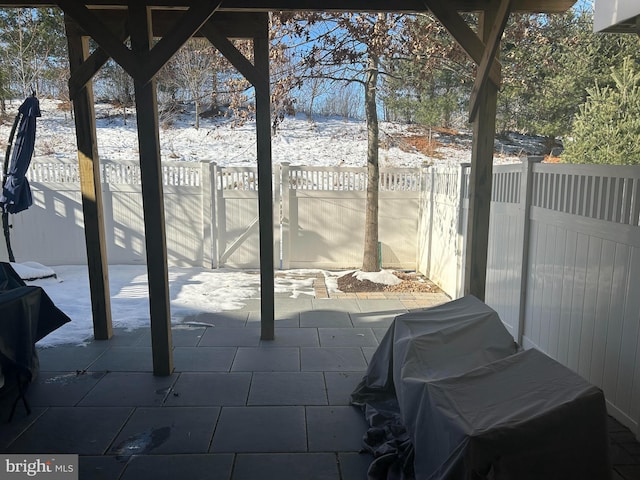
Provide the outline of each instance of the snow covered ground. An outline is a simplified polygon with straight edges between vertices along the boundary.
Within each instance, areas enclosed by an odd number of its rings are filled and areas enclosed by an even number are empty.
[[[333,118],[317,118],[312,121],[302,116],[285,119],[272,140],[274,163],[289,162],[293,165],[326,166],[366,166],[366,124],[362,121]],[[172,125],[160,130],[162,160],[183,161],[215,160],[221,166],[255,166],[256,135],[254,122],[234,127],[228,119],[202,119],[199,130],[193,127],[193,117],[185,115],[173,120]],[[171,268],[170,275],[172,321],[179,323],[189,314],[201,311],[215,312],[240,308],[242,301],[259,296],[259,275],[240,271]],[[87,270],[84,266],[55,266],[56,278],[35,280],[29,283],[42,286],[52,298],[56,305],[74,320],[43,339],[40,344],[48,346],[63,343],[82,343],[93,335]],[[382,143],[390,146],[380,150],[380,165],[391,167],[417,167],[433,163],[449,163],[470,162],[471,148],[468,131],[453,137],[441,138],[444,144],[434,157],[427,156],[399,141],[404,136],[415,135],[415,128],[383,122],[380,126]],[[110,266],[109,273],[114,326],[128,328],[147,326],[149,314],[146,270],[145,266]],[[74,123],[69,111],[62,109],[59,102],[41,99],[42,118],[38,119],[35,158],[63,158],[72,160],[76,158]],[[97,105],[98,148],[101,159],[118,160],[136,160],[138,156],[135,116],[129,114],[125,122],[121,111],[109,105]],[[294,297],[313,294],[312,279],[303,279],[293,274],[276,279],[276,291],[289,293]],[[4,153],[13,117],[0,123],[0,148]],[[337,288],[336,275],[324,272],[330,288]],[[9,114],[13,116],[21,102],[15,101],[8,105]],[[516,161],[517,155],[499,156],[500,162]],[[372,281],[386,283],[384,272]],[[433,139],[438,140],[438,134],[433,132]]]
[[[218,312],[239,309],[247,299],[260,297],[260,281],[258,272],[225,269],[209,270],[198,268],[179,268],[171,267],[169,271],[170,299],[172,323],[181,324],[187,316],[201,312]],[[93,332],[88,275],[86,266],[56,266],[52,268],[31,264],[11,264],[22,277],[49,277],[28,281],[27,284],[41,286],[53,300],[54,304],[73,320],[39,341],[38,346],[48,347],[60,344],[82,344],[91,339]],[[112,317],[114,327],[132,329],[149,327],[149,307],[147,273],[145,265],[111,265],[109,269]],[[296,270],[289,272],[280,272],[275,279],[275,292],[294,298],[314,295],[313,278],[319,271],[325,275],[325,282],[330,292],[337,290],[337,277],[350,272],[330,272],[315,270]],[[395,284],[400,280],[387,270],[375,273],[360,274],[361,278],[385,284]],[[55,272],[56,278],[50,278],[51,272]]]
[[[362,121],[330,117],[321,117],[310,120],[301,114],[285,118],[272,140],[273,163],[289,162],[293,165],[318,166],[365,166],[367,146],[366,124]],[[194,117],[188,113],[172,119],[171,125],[162,123],[160,133],[162,159],[168,161],[191,161],[214,160],[221,166],[253,166],[255,162],[256,141],[255,124],[252,120],[241,126],[234,126],[227,118],[201,118],[199,130],[193,127]],[[418,167],[429,164],[469,162],[471,158],[471,137],[469,132],[445,136],[433,131],[432,139],[444,143],[432,157],[423,154],[401,141],[403,137],[416,135],[416,127],[386,122],[380,122],[381,135],[380,164],[387,167]],[[76,160],[75,126],[71,114],[60,102],[44,99],[40,103],[42,116],[37,122],[37,137],[34,158],[61,158]],[[124,118],[122,110],[106,104],[98,104],[96,108],[99,157],[104,160],[138,160],[138,146],[135,115],[131,112]],[[531,143],[522,148],[502,142],[496,145],[496,161],[501,163],[516,161],[520,152],[533,149]],[[10,118],[0,123],[0,149],[5,150],[14,114],[21,102],[14,100],[7,107]]]

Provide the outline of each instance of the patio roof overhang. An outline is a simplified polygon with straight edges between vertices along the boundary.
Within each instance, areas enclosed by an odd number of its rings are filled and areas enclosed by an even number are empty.
[[[298,0],[223,0],[220,4],[220,11],[258,12],[283,11],[341,11],[364,12],[382,11],[393,12],[413,12],[426,11],[424,0],[306,0],[302,2]],[[93,9],[121,8],[125,9],[134,4],[149,7],[153,9],[188,9],[195,3],[191,0],[157,0],[145,1],[117,0],[94,0],[90,2],[77,2]],[[569,10],[576,0],[512,0],[512,12],[523,12],[560,13]],[[492,9],[500,2],[496,0],[450,0],[441,2],[454,11],[483,11]],[[59,2],[48,0],[33,0],[29,1],[19,0],[1,0],[0,7],[58,7]]]
[[[569,9],[576,0],[351,0],[309,0],[302,2],[290,0],[156,0],[148,1],[104,0],[14,1],[0,0],[0,7],[60,7],[65,13],[71,74],[70,95],[74,105],[85,231],[95,339],[109,339],[112,334],[112,327],[102,198],[91,79],[110,57],[119,63],[134,79],[142,182],[154,375],[170,375],[173,369],[165,225],[155,75],[188,39],[197,35],[206,36],[254,86],[256,91],[257,158],[258,165],[261,284],[261,335],[263,339],[274,339],[274,293],[273,224],[271,181],[272,168],[270,129],[268,11],[301,11],[406,12],[431,11],[478,66],[470,103],[470,121],[473,125],[473,142],[469,191],[469,217],[467,234],[464,291],[483,300],[485,289],[497,94],[501,80],[500,65],[495,56],[510,12],[560,13]],[[249,62],[228,39],[237,37],[253,39],[255,62]],[[473,30],[458,12],[479,12],[478,30]],[[100,46],[92,53],[89,49],[89,36]],[[153,37],[162,38],[154,46]],[[131,48],[123,43],[129,37]]]
[[[635,0],[598,0],[595,2],[594,21],[594,32],[620,33],[640,33],[640,4]]]

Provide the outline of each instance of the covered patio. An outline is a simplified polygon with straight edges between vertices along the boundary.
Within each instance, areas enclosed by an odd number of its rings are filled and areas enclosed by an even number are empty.
[[[275,296],[275,321],[279,334],[274,341],[260,340],[260,298],[249,299],[243,309],[221,313],[200,313],[173,327],[175,370],[170,376],[152,376],[150,329],[116,332],[110,341],[92,341],[86,346],[60,346],[39,350],[41,372],[26,394],[33,412],[29,416],[20,404],[14,419],[0,429],[0,447],[5,453],[38,454],[79,454],[80,479],[259,479],[364,479],[372,457],[360,451],[367,426],[361,411],[350,405],[349,396],[364,374],[371,356],[395,316],[448,301],[444,294],[351,294],[336,298],[324,298],[320,289],[314,297],[293,299],[284,294]],[[640,479],[640,446],[630,431],[611,418],[609,424],[614,480]]]
[[[189,2],[101,2],[89,6],[68,1],[28,3],[33,6],[55,3],[66,12],[72,69],[71,94],[74,102],[96,341],[86,346],[62,346],[40,351],[40,375],[27,394],[34,411],[29,416],[21,409],[0,432],[0,444],[7,453],[80,453],[80,478],[137,479],[143,478],[298,479],[364,479],[371,457],[359,453],[366,424],[360,412],[349,404],[349,395],[367,367],[367,363],[394,316],[448,300],[440,297],[417,298],[397,297],[380,298],[284,299],[273,292],[272,226],[268,58],[265,11],[297,8],[289,2]],[[172,329],[168,295],[166,248],[154,74],[185,40],[198,31],[205,35],[251,80],[257,91],[262,297],[249,300],[243,309],[231,313],[199,315]],[[151,312],[148,329],[113,332],[97,149],[90,78],[111,55],[135,78],[139,130]],[[464,292],[484,298],[496,101],[500,80],[500,67],[495,55],[510,10],[562,12],[572,5],[573,0],[432,1],[394,3],[390,8],[385,2],[306,2],[309,9],[433,11],[479,65],[471,102],[474,139]],[[632,433],[611,419],[613,479],[640,479],[640,449]],[[255,65],[237,54],[227,39],[236,36],[254,38]],[[474,33],[457,11],[482,11],[478,34]],[[88,51],[89,35],[101,46],[93,52]],[[179,22],[162,23],[174,17],[174,10],[184,12]],[[132,49],[124,48],[121,40],[131,34]],[[95,10],[106,5],[110,15],[95,14]],[[164,39],[151,49],[153,35]],[[127,33],[129,23],[144,27]],[[4,1],[3,6],[26,3]]]
[[[25,453],[80,453],[80,479],[160,478],[205,478],[352,479],[365,478],[371,456],[358,454],[367,425],[359,409],[349,405],[349,395],[366,370],[367,362],[395,315],[449,300],[445,294],[355,295],[324,299],[320,286],[315,297],[293,299],[277,293],[275,300],[276,324],[279,334],[274,341],[260,340],[260,298],[248,299],[245,308],[218,314],[202,313],[186,319],[182,325],[173,327],[175,370],[170,377],[152,376],[150,330],[116,331],[111,341],[94,341],[86,346],[61,346],[39,350],[41,373],[27,393],[33,413],[28,416],[20,404],[15,418],[0,430],[0,443],[3,451]]]
[[[474,130],[469,187],[469,205],[463,293],[485,299],[494,143],[498,92],[501,84],[501,66],[497,57],[503,32],[511,12],[563,13],[570,8],[576,0],[458,0],[454,1],[424,0],[405,0],[393,2],[354,0],[347,2],[308,1],[303,5],[285,0],[274,0],[267,2],[210,0],[197,3],[185,0],[139,2],[118,0],[92,2],[3,0],[0,7],[58,7],[64,12],[70,64],[69,95],[74,107],[85,236],[95,338],[103,341],[113,336],[100,166],[95,119],[92,79],[110,57],[117,62],[134,81],[150,305],[151,350],[154,375],[169,376],[174,371],[168,288],[168,271],[156,80],[157,73],[192,36],[206,37],[254,87],[256,114],[256,159],[258,170],[259,249],[262,294],[260,309],[261,340],[271,340],[275,337],[274,282],[274,258],[269,41],[269,11],[407,12],[431,12],[478,66],[469,102],[469,122]],[[253,43],[253,60],[246,58],[230,41],[237,38],[250,39]],[[462,12],[477,12],[477,26],[473,27],[463,17]],[[91,51],[90,38],[99,46]]]

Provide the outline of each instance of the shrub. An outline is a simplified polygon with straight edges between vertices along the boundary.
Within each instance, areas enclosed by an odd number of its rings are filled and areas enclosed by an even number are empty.
[[[589,95],[585,103],[581,106],[573,125],[571,137],[565,144],[565,150],[562,156],[564,161],[575,163],[634,165],[640,164],[640,72],[636,71],[631,58],[626,58],[619,69],[612,69],[612,78],[616,84],[612,87],[600,87],[597,83],[594,88],[588,90]]]

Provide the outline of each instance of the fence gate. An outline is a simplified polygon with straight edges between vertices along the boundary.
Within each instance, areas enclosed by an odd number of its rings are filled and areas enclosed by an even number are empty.
[[[215,224],[216,231],[214,237],[216,245],[214,248],[216,261],[214,266],[233,268],[260,268],[259,241],[258,180],[256,167],[231,167],[217,168],[214,163],[213,168],[215,204]],[[279,194],[274,187],[274,257],[276,269],[280,264],[279,218],[280,209]]]

